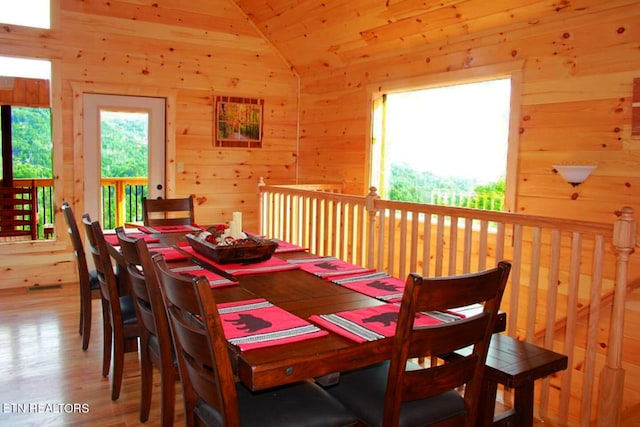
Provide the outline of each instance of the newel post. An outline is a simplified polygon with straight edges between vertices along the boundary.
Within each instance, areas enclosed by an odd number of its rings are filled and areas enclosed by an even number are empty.
[[[375,248],[375,239],[376,233],[375,226],[376,216],[378,212],[375,201],[381,199],[377,193],[377,187],[371,186],[365,200],[365,208],[369,215],[368,222],[368,247],[367,251],[368,255],[367,259],[368,267],[371,268],[374,262]]]
[[[616,251],[616,277],[610,329],[608,350],[606,364],[601,372],[600,381],[598,415],[597,426],[620,426],[625,371],[622,367],[622,347],[624,328],[624,320],[629,256],[634,250],[636,242],[636,223],[633,217],[633,208],[625,207],[620,211],[618,219],[614,222],[613,239],[613,245]]]
[[[258,209],[259,207],[259,233],[264,236],[266,232],[265,221],[266,216],[264,198],[264,193],[261,189],[266,186],[266,181],[265,183],[264,177],[259,177],[257,187],[259,202]]]

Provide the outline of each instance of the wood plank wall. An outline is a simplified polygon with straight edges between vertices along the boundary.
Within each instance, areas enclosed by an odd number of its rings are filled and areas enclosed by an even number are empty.
[[[365,195],[369,180],[363,170],[362,159],[367,157],[369,126],[370,97],[372,92],[401,88],[404,81],[410,90],[424,82],[432,82],[435,75],[444,80],[448,75],[479,75],[482,68],[487,75],[507,62],[522,61],[522,76],[519,125],[519,152],[517,158],[517,183],[516,210],[523,213],[612,223],[614,211],[625,205],[634,206],[640,198],[640,139],[631,136],[631,109],[633,77],[640,77],[640,57],[638,53],[640,2],[634,1],[585,2],[565,6],[576,9],[568,18],[546,16],[538,21],[485,30],[471,35],[457,34],[451,25],[442,28],[442,34],[424,33],[432,36],[428,43],[402,38],[403,28],[398,25],[380,28],[377,41],[363,46],[351,40],[340,47],[343,66],[301,68],[301,134],[300,175],[310,182],[331,179],[345,179],[349,192]],[[586,183],[574,189],[553,172],[552,164],[584,163],[599,165]],[[336,152],[345,153],[338,158],[330,156]],[[319,28],[305,28],[310,34]]]
[[[236,5],[228,0],[208,0],[144,2],[133,0],[119,0],[108,2],[89,2],[78,0],[52,0],[54,29],[44,30],[5,25],[0,35],[0,55],[53,59],[53,96],[60,101],[62,110],[54,113],[54,120],[61,125],[59,137],[54,139],[54,167],[57,207],[65,200],[71,201],[78,218],[83,212],[82,165],[73,163],[82,158],[81,147],[74,144],[74,121],[80,117],[81,111],[74,111],[72,84],[122,94],[176,93],[174,157],[167,160],[174,168],[177,162],[184,163],[184,171],[173,178],[175,183],[170,195],[182,196],[192,193],[196,199],[196,218],[202,224],[228,220],[232,211],[244,211],[248,228],[257,229],[258,214],[256,185],[259,177],[264,176],[272,182],[292,183],[296,178],[297,145],[298,79],[284,60],[255,29]],[[71,248],[63,228],[64,219],[59,213],[56,218],[58,242],[31,242],[18,245],[0,245],[0,289],[75,281],[75,272]],[[216,95],[264,98],[264,139],[262,149],[213,148],[213,100]]]
[[[452,25],[442,28],[442,34],[429,33],[431,43],[419,43],[391,31],[404,29],[391,25],[382,30],[384,37],[363,47],[354,41],[344,44],[340,57],[345,66],[317,67],[299,67],[301,82],[301,129],[300,176],[307,182],[345,180],[347,192],[366,195],[368,186],[367,165],[361,161],[368,158],[371,94],[400,89],[405,85],[408,90],[438,81],[491,74],[518,60],[521,64],[520,114],[517,119],[519,150],[515,159],[517,163],[515,210],[526,214],[611,223],[622,206],[631,206],[639,213],[640,187],[640,137],[631,135],[633,80],[640,76],[640,56],[637,49],[640,36],[640,1],[628,1],[587,2],[569,5],[575,9],[569,18],[549,15],[542,19],[492,30],[488,27],[475,34],[460,34]],[[598,167],[583,185],[573,188],[554,172],[552,164],[594,164]],[[640,257],[634,257],[631,281],[639,280]],[[344,154],[338,157],[332,156],[336,151]]]
[[[0,81],[0,104],[18,106],[23,106],[49,108],[50,104],[50,98],[49,81],[45,80],[26,78],[14,78],[10,77]]]

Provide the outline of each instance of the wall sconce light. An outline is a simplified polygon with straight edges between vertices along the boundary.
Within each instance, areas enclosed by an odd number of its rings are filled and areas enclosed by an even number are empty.
[[[574,187],[578,186],[582,183],[588,178],[592,171],[596,169],[596,165],[553,165],[554,170],[560,174],[562,178]]]

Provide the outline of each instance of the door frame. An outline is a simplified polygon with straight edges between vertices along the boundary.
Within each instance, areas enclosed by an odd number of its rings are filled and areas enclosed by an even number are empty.
[[[139,86],[126,86],[77,82],[71,82],[73,97],[73,149],[74,153],[73,164],[73,209],[80,214],[86,212],[87,207],[85,203],[84,192],[84,121],[83,117],[84,105],[83,94],[97,94],[127,96],[144,96],[165,99],[165,193],[166,197],[173,197],[176,192],[176,178],[175,140],[176,132],[175,127],[177,90],[173,89],[164,90],[156,88]]]

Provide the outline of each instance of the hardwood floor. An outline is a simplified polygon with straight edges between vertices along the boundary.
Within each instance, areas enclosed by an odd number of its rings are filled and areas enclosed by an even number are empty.
[[[120,399],[114,402],[110,398],[110,378],[101,377],[102,349],[102,318],[99,300],[93,300],[92,336],[88,350],[84,353],[81,348],[81,338],[78,333],[79,297],[76,287],[68,285],[60,289],[50,289],[33,291],[7,292],[0,294],[0,394],[0,425],[15,426],[78,426],[89,425],[112,426],[132,426],[143,425],[139,421],[140,377],[137,353],[125,354],[125,370]],[[154,375],[154,391],[150,416],[146,426],[160,425],[160,397],[159,376],[156,371]],[[184,425],[184,415],[181,386],[176,382],[176,425]]]

